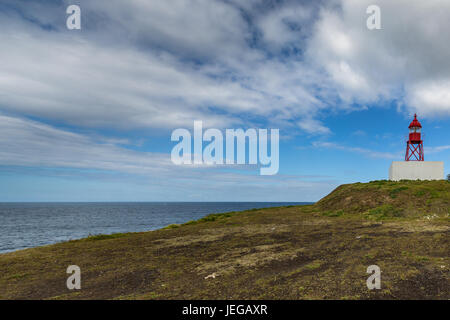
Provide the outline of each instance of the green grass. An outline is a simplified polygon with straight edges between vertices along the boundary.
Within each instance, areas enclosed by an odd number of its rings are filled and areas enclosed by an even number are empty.
[[[406,186],[403,186],[396,188],[392,190],[391,190],[389,194],[390,194],[391,198],[396,198],[398,194],[399,193],[405,190],[408,190],[408,187]]]
[[[332,217],[339,217],[343,215],[345,213],[344,210],[340,210],[333,212],[334,211],[323,212],[324,217],[325,216]]]
[[[28,276],[30,274],[26,273],[17,273],[19,274],[14,274],[8,277],[9,280],[16,279],[22,279]]]
[[[107,234],[93,235],[86,238],[83,240],[90,241],[94,241],[111,239],[115,239],[127,236],[127,234],[125,233],[116,233],[112,234]]]
[[[209,222],[213,222],[222,219],[231,217],[235,212],[228,212],[226,213],[222,213],[210,214],[204,217],[197,220],[192,220],[185,223],[182,225],[191,225],[195,224]],[[252,210],[247,210],[247,212],[255,211],[259,209],[250,209]]]
[[[322,261],[315,261],[311,263],[306,265],[305,268],[309,270],[315,270],[321,267],[322,265]]]
[[[425,195],[426,194],[426,190],[419,190],[415,192],[414,196],[417,197],[421,197]]]
[[[349,217],[347,216],[363,214],[369,217],[377,216],[381,219],[401,216],[415,218],[423,216],[424,212],[433,212],[442,217],[448,214],[450,205],[450,192],[448,182],[443,180],[439,181],[400,181],[398,182],[383,180],[366,183],[359,183],[340,186],[330,194],[318,202],[315,207],[319,209],[324,215]]]
[[[180,224],[171,224],[167,226],[163,229],[172,229],[179,228],[180,226]]]
[[[370,210],[369,209],[368,215],[369,217],[373,217],[377,220],[382,220],[394,218],[398,218],[403,216],[403,211],[391,205],[382,205],[378,207]]]

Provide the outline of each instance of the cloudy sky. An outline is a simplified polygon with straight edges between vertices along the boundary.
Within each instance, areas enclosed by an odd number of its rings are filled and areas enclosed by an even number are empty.
[[[407,127],[416,111],[424,127],[426,160],[442,160],[449,172],[450,148],[450,27],[450,0],[370,0],[279,1],[259,0],[139,0],[33,1],[1,0],[0,5],[0,201],[315,201],[342,183],[386,179],[390,162],[404,158]],[[205,128],[280,128],[280,170],[276,176],[261,176],[256,166],[178,166],[171,163],[170,152],[176,143],[170,141],[171,132],[177,128],[193,129],[193,120],[202,120]],[[81,7],[81,30],[68,30],[66,8],[73,3]],[[381,9],[381,30],[368,30],[366,7],[376,3]]]

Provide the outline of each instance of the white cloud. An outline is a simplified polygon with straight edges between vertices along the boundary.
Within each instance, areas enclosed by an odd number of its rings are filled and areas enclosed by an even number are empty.
[[[310,60],[325,71],[343,101],[349,103],[380,103],[391,100],[398,100],[404,103],[403,111],[418,112],[425,117],[450,116],[449,92],[450,72],[450,34],[445,31],[450,29],[450,2],[443,0],[433,0],[424,2],[401,0],[394,1],[381,0],[376,3],[381,9],[381,30],[368,30],[366,26],[366,8],[374,2],[370,0],[344,0],[338,2],[341,9],[337,10],[334,2],[330,5],[323,8],[307,49]]]
[[[362,154],[366,156],[371,158],[392,159],[397,159],[401,158],[401,153],[380,152],[364,148],[356,147],[352,147],[346,146],[331,142],[323,142],[317,141],[312,143],[312,146],[316,148],[320,148],[333,149]]]
[[[450,76],[449,79],[444,81],[436,81],[436,80],[417,83],[408,88],[409,93],[407,98],[408,104],[412,107],[415,112],[420,112],[424,115],[428,115],[430,113],[435,113],[441,115],[450,115]]]
[[[353,103],[381,103],[392,98],[404,103],[404,108],[430,117],[449,114],[448,96],[450,79],[450,34],[442,31],[450,29],[450,4],[446,1],[431,0],[426,3],[405,1],[378,1],[382,11],[382,30],[367,31],[365,8],[372,3],[368,0],[330,1],[315,5],[291,2],[269,5],[261,0],[246,3],[204,0],[147,1],[131,0],[127,2],[112,0],[106,4],[99,1],[82,1],[83,25],[81,32],[67,32],[58,6],[46,4],[39,6],[17,2],[24,16],[13,13],[0,15],[2,49],[0,53],[0,108],[12,112],[53,119],[81,126],[117,128],[171,128],[191,125],[194,119],[202,119],[207,126],[224,127],[234,125],[251,125],[252,119],[263,119],[275,126],[283,126],[292,130],[298,128],[308,133],[325,134],[331,131],[319,120],[325,111],[347,107]],[[282,51],[297,48],[301,53],[282,56]],[[321,6],[319,19],[315,20],[316,8]],[[247,21],[243,12],[252,20]]]
[[[328,134],[331,132],[330,131],[327,127],[323,126],[320,122],[314,119],[310,119],[306,118],[298,122],[298,126],[306,132],[312,134],[316,133],[323,134]]]
[[[299,4],[291,4],[278,8],[276,7],[269,10],[263,15],[258,16],[255,22],[262,34],[262,38],[267,45],[267,50],[279,50],[285,46],[291,44],[298,44],[306,35],[304,25],[311,22],[313,13],[311,8],[303,6]]]
[[[428,147],[424,147],[425,151],[426,154],[430,154],[437,153],[448,150],[450,150],[450,145],[442,145],[444,146]]]
[[[106,5],[96,1],[82,2],[82,11],[86,16],[81,32],[75,33],[60,29],[50,31],[18,16],[2,14],[0,21],[2,49],[0,53],[0,105],[3,110],[60,121],[80,126],[118,128],[169,128],[190,126],[194,119],[202,119],[207,126],[222,127],[234,125],[251,125],[252,119],[263,119],[274,127],[283,125],[295,130],[294,124],[305,117],[314,118],[318,111],[330,106],[318,99],[316,85],[321,76],[296,58],[283,60],[267,56],[265,50],[251,45],[251,29],[237,7],[218,1],[177,1],[169,3],[158,1],[146,2],[135,0],[125,3],[113,0]],[[285,33],[289,41],[295,42],[297,33],[287,28],[286,23],[292,22],[298,13],[305,17],[308,9],[297,5],[292,12],[283,8],[270,19],[286,28]],[[23,5],[24,10],[36,20],[43,19],[40,24],[57,23],[48,15],[39,15],[46,7],[33,11]],[[323,125],[318,127],[316,133],[327,132]],[[266,41],[275,41],[273,33]],[[267,29],[262,21],[261,28]],[[315,127],[309,126],[308,133]],[[129,16],[134,16],[131,24]]]
[[[108,170],[139,174],[146,174],[170,172],[172,165],[167,154],[144,152],[138,152],[119,147],[111,139],[101,139],[97,141],[85,135],[55,128],[42,123],[0,114],[0,164],[12,166],[56,167],[86,169]],[[120,139],[120,143],[125,142]]]

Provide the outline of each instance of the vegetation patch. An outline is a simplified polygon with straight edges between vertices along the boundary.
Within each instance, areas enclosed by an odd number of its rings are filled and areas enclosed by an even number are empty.
[[[403,216],[403,214],[402,210],[395,207],[394,206],[385,204],[373,209],[369,210],[368,215],[370,218],[374,218],[377,220],[383,220],[393,218],[398,218]]]
[[[334,212],[332,211],[324,212],[322,215],[330,217],[339,217],[343,215],[344,213],[344,211],[343,210],[339,210]]]
[[[127,233],[115,233],[111,234],[107,234],[93,235],[86,238],[83,240],[90,241],[96,241],[101,240],[114,239],[124,237],[128,235]]]
[[[239,212],[214,214],[180,225],[170,225],[163,229],[147,232],[90,236],[85,239],[8,253],[0,255],[0,298],[5,299],[439,299],[450,300],[450,259],[448,252],[450,233],[450,184],[445,181],[405,181],[395,182],[383,180],[341,186],[314,205],[258,209]],[[65,285],[67,265],[79,265],[82,272],[82,290],[69,293]],[[368,265],[377,264],[382,269],[382,290],[368,290],[366,285]]]
[[[162,229],[174,229],[180,227],[180,224],[171,224],[169,225]]]
[[[320,268],[323,263],[321,260],[317,260],[311,263],[306,265],[305,268],[309,270],[315,270]]]
[[[397,188],[396,188],[390,191],[390,193],[389,193],[391,198],[396,198],[398,194],[399,193],[405,190],[408,190],[408,187],[406,186],[402,186]]]

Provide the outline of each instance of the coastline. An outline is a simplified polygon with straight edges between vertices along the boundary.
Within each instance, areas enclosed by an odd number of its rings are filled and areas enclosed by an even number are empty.
[[[107,235],[117,233],[140,232],[151,231],[163,228],[171,224],[180,224],[193,220],[199,219],[211,213],[223,213],[258,208],[293,204],[297,205],[312,204],[304,202],[201,202],[38,202],[20,203],[0,203],[0,219],[3,223],[0,227],[0,254],[73,240],[81,239],[92,236]]]
[[[340,186],[328,196],[313,205],[279,207],[209,215],[201,219],[146,232],[98,236],[0,255],[0,269],[5,271],[0,276],[0,299],[244,299],[439,299],[446,300],[450,298],[449,282],[450,260],[448,256],[450,221],[448,209],[450,201],[450,184],[444,181],[415,183],[377,181]],[[367,268],[372,265],[378,265],[383,273],[381,290],[367,290]],[[68,290],[66,286],[67,275],[66,270],[72,264],[81,268],[82,290]],[[417,211],[411,210],[406,200],[415,197],[419,206]]]

